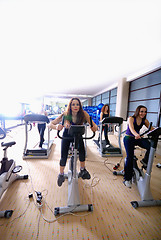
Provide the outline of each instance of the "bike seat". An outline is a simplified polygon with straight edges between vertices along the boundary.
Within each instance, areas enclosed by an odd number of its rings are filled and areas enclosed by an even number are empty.
[[[16,144],[16,142],[14,141],[10,142],[8,142],[6,143],[2,142],[1,145],[3,147],[11,147],[11,146]]]

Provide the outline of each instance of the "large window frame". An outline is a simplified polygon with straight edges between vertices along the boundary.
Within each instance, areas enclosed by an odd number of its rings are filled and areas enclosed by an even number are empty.
[[[127,117],[131,116],[134,114],[135,110],[138,105],[143,105],[148,108],[147,109],[147,118],[149,122],[153,122],[153,126],[157,126],[158,120],[158,113],[160,110],[159,106],[160,106],[161,85],[161,68],[160,68],[156,70],[139,77],[130,82],[129,95],[128,106]],[[160,125],[161,127],[161,122]]]
[[[92,98],[92,106],[97,106],[101,103],[106,104],[108,104],[110,108],[110,114],[111,116],[115,116],[116,109],[117,93],[117,88],[118,87],[114,88],[103,93],[96,96]]]

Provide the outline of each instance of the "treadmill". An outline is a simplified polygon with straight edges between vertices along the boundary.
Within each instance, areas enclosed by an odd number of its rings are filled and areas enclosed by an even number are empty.
[[[121,125],[123,122],[123,118],[119,117],[112,116],[110,117],[105,118],[101,121],[100,122],[100,130],[99,128],[100,134],[100,141],[96,140],[93,140],[98,147],[99,152],[102,157],[108,157],[108,156],[112,157],[116,157],[123,156],[121,144],[121,139],[120,141],[121,135]],[[118,132],[118,146],[120,147],[114,147],[111,143],[109,147],[106,147],[106,141],[104,140],[102,140],[102,128],[103,124],[111,125],[110,126],[110,127],[114,126],[115,127],[115,131]],[[119,128],[117,131],[117,127]]]
[[[24,116],[25,126],[25,145],[23,155],[23,159],[38,159],[43,158],[41,159],[46,159],[49,157],[51,150],[51,146],[52,148],[53,141],[50,140],[50,130],[51,129],[47,128],[48,132],[48,140],[43,143],[42,148],[38,149],[34,148],[30,149],[27,148],[28,138],[28,133],[31,129],[32,126],[31,123],[40,123],[40,124],[44,123],[48,123],[50,122],[48,117],[44,115],[38,114],[28,114]],[[30,124],[30,128],[28,131],[28,127]]]

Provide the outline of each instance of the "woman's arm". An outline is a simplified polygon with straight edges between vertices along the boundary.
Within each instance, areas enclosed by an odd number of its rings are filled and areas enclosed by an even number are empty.
[[[91,124],[90,121],[90,117],[88,113],[84,111],[86,121],[90,124]],[[93,132],[97,131],[97,126],[92,119],[93,128],[92,126],[91,129]]]
[[[103,112],[101,112],[100,115],[100,121],[102,121],[103,116]]]
[[[52,129],[58,130],[62,130],[63,129],[63,125],[59,124],[62,120],[64,114],[61,114],[61,115],[49,123],[48,127]]]

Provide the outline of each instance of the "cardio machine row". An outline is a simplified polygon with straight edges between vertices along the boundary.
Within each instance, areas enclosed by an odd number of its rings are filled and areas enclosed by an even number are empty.
[[[77,157],[77,152],[78,148],[76,143],[78,142],[78,139],[82,137],[83,133],[81,124],[76,124],[72,126],[71,127],[69,133],[74,139],[75,145],[74,149],[74,153],[73,164],[71,160],[70,165],[70,171],[68,179],[68,185],[70,185],[70,187],[68,190],[69,196],[71,196],[71,192],[73,196],[72,199],[77,199],[76,202],[73,200],[69,202],[67,207],[65,209],[61,210],[60,208],[56,208],[55,211],[55,215],[59,214],[59,213],[78,211],[92,211],[94,207],[90,204],[89,204],[84,208],[85,207],[80,207],[80,203],[78,200],[78,195],[79,195],[77,190],[74,191],[73,189],[78,189],[77,180],[78,182],[78,174],[73,172],[73,169],[75,169]],[[150,176],[153,159],[153,153],[155,152],[157,145],[158,140],[161,133],[160,128],[158,128],[153,130],[153,131],[149,133],[149,137],[151,137],[152,142],[154,142],[151,152],[153,152],[149,155],[149,159],[147,169],[147,177],[149,174]],[[150,195],[147,200],[143,198],[144,203],[148,204],[150,203],[160,205],[161,202],[158,200],[154,200],[152,199],[152,195],[148,194]],[[94,131],[95,132],[97,128],[95,124],[94,126],[93,123],[88,116],[87,114],[86,116]],[[135,206],[143,206],[145,205],[141,204],[136,203],[132,205]],[[145,183],[150,182],[150,178],[146,177]],[[147,189],[150,188],[150,184],[148,185],[147,183]],[[156,141],[153,141],[153,137],[154,139]],[[62,165],[63,169],[64,171],[64,165],[63,167]],[[80,107],[79,102],[78,105]],[[12,172],[14,173],[13,169]],[[145,192],[149,192],[149,189],[148,191]],[[77,99],[74,100],[77,101]],[[69,120],[68,118],[67,121]],[[62,129],[57,129],[60,130]]]

